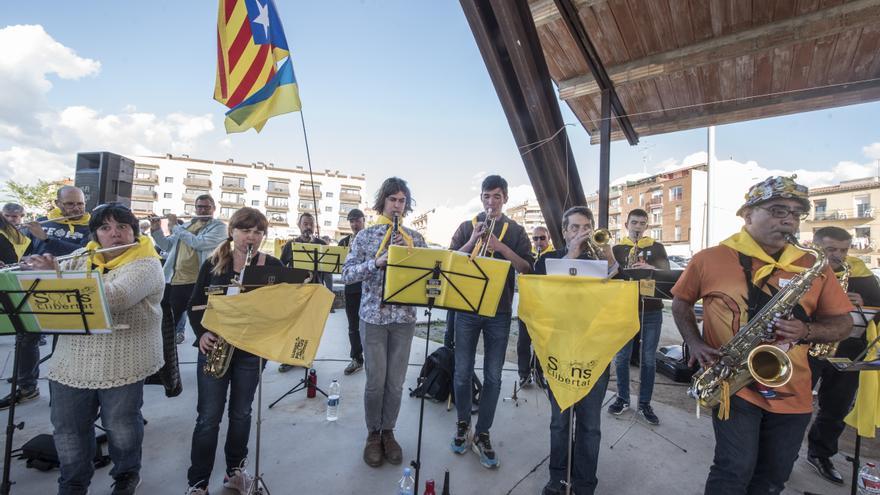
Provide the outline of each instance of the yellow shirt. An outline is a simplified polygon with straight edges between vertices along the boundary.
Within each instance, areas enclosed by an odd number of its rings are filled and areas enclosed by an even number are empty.
[[[171,280],[171,285],[177,285],[194,284],[197,280],[200,267],[199,262],[198,253],[184,242],[178,239],[178,247],[174,273]],[[197,221],[192,223],[185,229],[194,234],[196,234],[208,223],[204,221]]]

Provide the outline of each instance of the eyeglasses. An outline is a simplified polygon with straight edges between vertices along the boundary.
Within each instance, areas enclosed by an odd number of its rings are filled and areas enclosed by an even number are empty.
[[[542,241],[547,240],[547,236],[541,235],[539,236],[533,236],[532,239],[534,241]]]
[[[801,220],[805,220],[809,216],[809,212],[799,209],[790,209],[783,206],[774,205],[769,207],[757,206],[766,211],[770,212],[771,216],[778,219],[784,219],[790,215]]]

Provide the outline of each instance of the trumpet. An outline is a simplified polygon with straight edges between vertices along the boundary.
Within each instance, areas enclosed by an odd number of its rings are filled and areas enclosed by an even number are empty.
[[[55,261],[60,263],[61,262],[95,255],[101,253],[125,249],[138,245],[138,242],[123,245],[84,251],[79,253],[55,257]],[[21,270],[24,266],[30,266],[30,264],[25,262],[18,262],[20,263],[10,264],[0,268],[0,272],[8,272]]]
[[[601,260],[606,260],[604,249],[604,247],[609,244],[611,237],[610,231],[603,228],[594,230],[591,234],[590,237],[586,239],[582,247],[581,251],[592,255],[594,259]]]
[[[486,220],[484,221],[485,229],[476,243],[474,250],[471,255],[471,260],[478,256],[481,257],[485,257],[489,248],[489,240],[493,233],[495,228],[496,220],[492,215],[492,208],[486,210]]]

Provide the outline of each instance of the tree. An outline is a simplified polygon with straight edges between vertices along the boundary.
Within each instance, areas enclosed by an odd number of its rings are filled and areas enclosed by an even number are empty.
[[[16,202],[22,205],[28,212],[43,215],[53,207],[53,202],[56,198],[57,190],[64,184],[59,181],[45,181],[41,179],[36,184],[30,185],[18,183],[12,180],[6,181],[4,188],[13,198]]]

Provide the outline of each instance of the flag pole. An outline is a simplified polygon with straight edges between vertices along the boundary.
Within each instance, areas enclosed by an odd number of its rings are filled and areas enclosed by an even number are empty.
[[[315,227],[316,235],[320,230],[320,225],[318,215],[318,206],[317,197],[310,155],[306,126],[304,119],[304,114],[302,108],[300,108],[299,113],[300,113],[303,132],[304,141],[310,180],[312,192],[313,203],[315,222]]]

